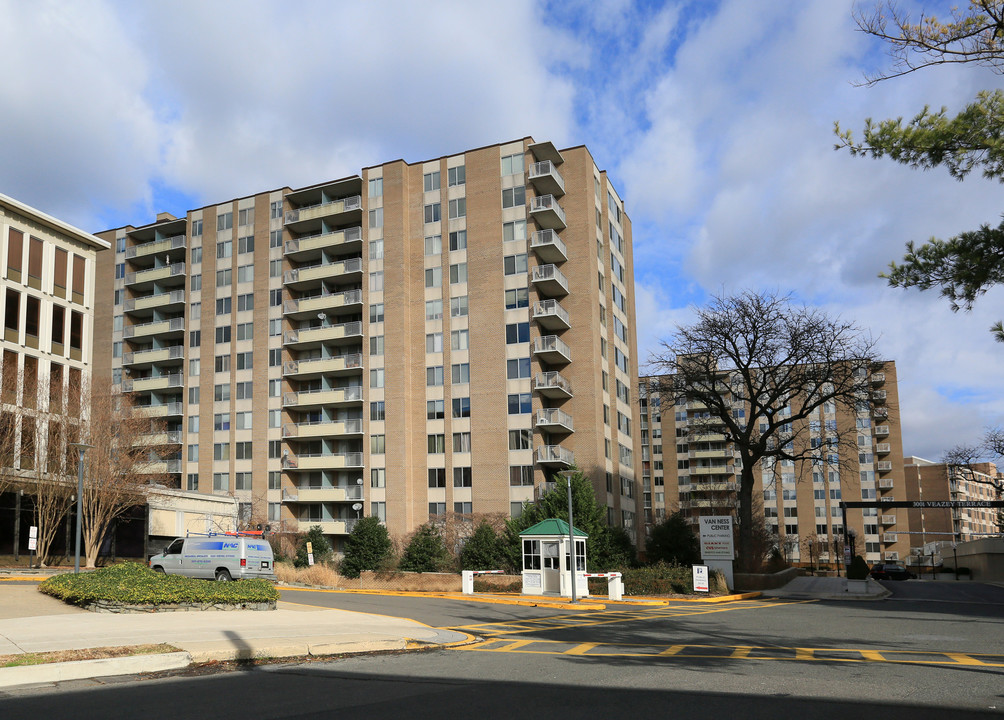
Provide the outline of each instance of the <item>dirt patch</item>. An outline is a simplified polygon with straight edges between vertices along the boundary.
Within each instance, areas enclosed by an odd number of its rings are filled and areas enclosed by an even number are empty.
[[[181,652],[178,648],[168,644],[147,644],[135,646],[123,646],[92,648],[73,650],[64,650],[40,653],[28,653],[12,655],[0,655],[0,668],[55,663],[123,657],[142,655]]]

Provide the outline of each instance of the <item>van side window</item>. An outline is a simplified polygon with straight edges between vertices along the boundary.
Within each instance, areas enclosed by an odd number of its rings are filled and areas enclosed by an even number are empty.
[[[165,554],[179,554],[181,553],[184,541],[183,539],[179,538],[172,542],[170,546],[165,550]]]

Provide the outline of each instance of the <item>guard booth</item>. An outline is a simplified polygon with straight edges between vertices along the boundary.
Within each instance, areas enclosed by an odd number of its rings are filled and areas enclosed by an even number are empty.
[[[519,533],[522,544],[522,593],[529,595],[558,595],[571,598],[571,581],[569,537],[569,527],[567,522],[559,519],[547,519]],[[586,534],[573,527],[576,567],[576,597],[588,597],[588,582],[586,576]]]

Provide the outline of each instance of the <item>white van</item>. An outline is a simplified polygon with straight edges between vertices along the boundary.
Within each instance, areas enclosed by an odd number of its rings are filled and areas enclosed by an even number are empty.
[[[161,553],[151,557],[149,567],[158,572],[222,581],[250,578],[277,580],[274,571],[274,560],[271,546],[260,534],[228,533],[210,533],[206,535],[193,535],[176,539]]]

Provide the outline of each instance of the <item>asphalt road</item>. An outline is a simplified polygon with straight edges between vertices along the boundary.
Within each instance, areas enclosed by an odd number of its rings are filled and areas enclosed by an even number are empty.
[[[289,592],[286,600],[409,617],[437,626],[460,627],[479,640],[465,647],[413,653],[350,657],[331,661],[263,666],[235,672],[64,684],[55,689],[20,690],[0,697],[0,714],[4,719],[72,716],[76,720],[113,717],[226,719],[231,718],[431,718],[642,717],[663,715],[703,717],[713,713],[736,718],[823,717],[903,719],[1001,717],[1004,712],[1004,608],[1001,588],[989,589],[988,603],[930,583],[894,583],[897,597],[881,602],[793,602],[758,600],[714,605],[675,603],[660,609],[617,609],[582,612],[416,598],[313,592]]]

